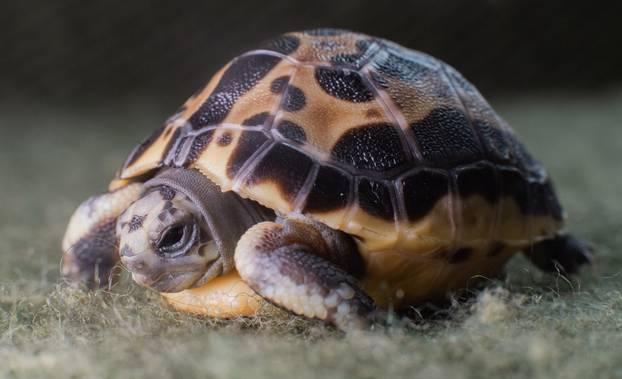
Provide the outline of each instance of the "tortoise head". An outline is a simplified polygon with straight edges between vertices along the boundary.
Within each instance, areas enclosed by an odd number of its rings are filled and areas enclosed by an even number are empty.
[[[161,292],[176,292],[193,286],[208,270],[210,266],[219,266],[220,270],[215,269],[216,275],[222,273],[222,262],[218,263],[220,256],[206,223],[197,208],[189,198],[167,186],[162,186],[150,190],[128,208],[120,217],[117,224],[117,234],[120,239],[120,258],[125,267],[131,271],[133,279],[139,284],[156,289]]]
[[[145,193],[120,216],[117,223],[117,233],[119,240],[121,262],[132,274],[133,279],[141,285],[152,288],[160,292],[177,292],[190,288],[200,286],[212,279],[234,268],[233,257],[236,244],[242,233],[256,221],[250,220],[243,204],[243,200],[233,193],[222,193],[218,187],[197,171],[182,169],[171,169],[164,172],[145,184]]]

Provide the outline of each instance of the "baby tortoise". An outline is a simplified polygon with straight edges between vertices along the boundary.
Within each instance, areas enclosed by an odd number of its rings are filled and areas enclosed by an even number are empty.
[[[498,276],[511,255],[522,250],[540,269],[572,273],[591,260],[590,249],[581,241],[561,231],[564,216],[549,176],[475,88],[453,68],[435,58],[382,39],[342,30],[323,29],[284,34],[230,61],[161,128],[134,149],[105,194],[92,197],[78,208],[68,227],[64,241],[63,274],[93,287],[113,280],[112,268],[120,260],[138,283],[163,293],[175,308],[220,317],[253,314],[261,298],[297,314],[330,322],[341,328],[366,326],[376,309],[397,309],[443,298],[448,293],[469,287],[480,278]]]

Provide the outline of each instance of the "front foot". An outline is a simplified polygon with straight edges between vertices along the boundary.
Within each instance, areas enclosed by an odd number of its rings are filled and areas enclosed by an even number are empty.
[[[359,254],[355,251],[330,251],[331,246],[349,246],[353,244],[336,244],[334,238],[351,238],[345,234],[334,231],[331,236],[327,236],[325,226],[299,220],[286,219],[282,225],[274,222],[263,222],[255,225],[244,234],[238,243],[235,254],[235,264],[240,275],[249,286],[265,299],[296,314],[329,322],[343,330],[368,328],[375,310],[375,303],[359,286],[357,279],[346,271],[347,267],[340,268],[333,262],[341,261],[346,254]],[[361,260],[355,257],[344,261],[354,261]]]
[[[114,242],[116,223],[112,221],[101,225],[95,229],[85,238],[80,239],[79,241],[68,247],[64,254],[62,264],[61,274],[66,277],[71,281],[83,284],[90,289],[105,287],[115,282],[118,276],[114,269],[119,258],[116,246]]]
[[[70,280],[84,285],[91,289],[105,287],[115,282],[118,276],[115,267],[119,260],[118,241],[116,231],[117,218],[132,202],[136,200],[142,191],[142,184],[133,183],[119,189],[99,195],[94,196],[83,202],[74,213],[67,228],[62,245],[63,253],[61,274]]]

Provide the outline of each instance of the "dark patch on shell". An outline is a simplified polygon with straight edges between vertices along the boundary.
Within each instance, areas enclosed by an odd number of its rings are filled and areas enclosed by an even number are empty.
[[[391,193],[387,184],[383,182],[374,180],[367,178],[361,178],[358,183],[358,204],[366,213],[387,220],[392,220],[394,217],[394,211],[391,199]]]
[[[285,95],[285,98],[283,102],[283,110],[290,112],[295,112],[301,110],[306,104],[306,97],[303,91],[299,88],[290,84],[287,88]]]
[[[126,160],[124,167],[125,168],[129,167],[132,164],[154,143],[163,132],[165,127],[163,126],[154,131],[142,142],[137,146],[134,149],[130,154]]]
[[[282,120],[277,127],[278,132],[285,138],[299,144],[306,142],[306,134],[303,128],[293,122],[286,120]]]
[[[403,181],[403,185],[404,203],[409,221],[417,221],[423,217],[435,206],[436,202],[444,196],[448,194],[449,190],[449,181],[446,174],[435,171],[422,169],[407,176]]]
[[[526,215],[535,215],[550,216],[557,221],[563,221],[563,210],[554,189],[552,182],[550,178],[543,182],[530,182],[527,177],[516,168],[508,167],[498,167],[497,170],[500,180],[501,188],[501,195],[513,198],[522,213]]]
[[[529,197],[530,201],[529,206],[528,213],[534,215],[549,215],[558,221],[563,221],[563,212],[553,188],[551,180],[548,180],[543,183],[530,183],[529,188]]]
[[[300,44],[300,40],[296,37],[291,35],[282,35],[275,38],[266,41],[260,45],[260,49],[264,49],[274,51],[285,55],[289,55],[297,50]]]
[[[315,70],[315,78],[321,88],[329,95],[342,100],[358,103],[372,101],[375,97],[372,91],[358,72],[340,69],[332,69],[318,66]]]
[[[232,141],[233,139],[231,132],[225,131],[227,132],[223,132],[217,139],[217,144],[222,147],[228,146]]]
[[[189,121],[193,128],[196,129],[209,125],[218,124],[224,120],[238,99],[250,90],[280,62],[281,58],[270,55],[262,54],[252,54],[237,58],[224,73],[217,86],[207,99],[190,118]]]
[[[181,132],[181,128],[177,128],[168,141],[167,144],[164,149],[161,156],[163,160],[166,157],[168,157],[175,144],[180,138]]]
[[[472,131],[467,117],[462,111],[450,108],[437,108],[432,111],[422,120],[411,124],[410,129],[421,151],[423,158],[440,167],[451,167],[457,164],[465,164],[482,159],[483,155],[477,138]]]
[[[190,149],[187,156],[185,165],[188,166],[192,164],[197,160],[207,147],[211,141],[216,130],[212,129],[204,132],[196,136],[192,142]]]
[[[268,112],[261,112],[250,117],[242,122],[243,127],[244,126],[255,126],[264,125],[271,117],[270,113]]]
[[[230,179],[235,178],[239,171],[246,162],[268,139],[264,133],[260,131],[245,130],[241,134],[238,140],[238,142],[231,155],[227,164],[227,174]]]
[[[312,159],[305,154],[283,144],[275,144],[254,168],[248,177],[246,185],[250,187],[254,185],[266,182],[270,182],[274,183],[278,186],[283,197],[290,202],[294,201],[299,191],[302,187],[313,165]]]
[[[481,140],[486,148],[489,159],[495,162],[506,163],[511,162],[513,157],[509,144],[505,139],[503,131],[496,126],[491,125],[488,121],[482,120],[474,120],[472,123],[474,128],[479,134]]]
[[[320,166],[316,177],[307,197],[303,212],[319,213],[331,211],[343,208],[349,204],[350,190],[350,179],[348,175],[338,169],[328,166]]]
[[[502,195],[508,197],[512,197],[515,201],[520,209],[524,214],[528,213],[529,205],[529,190],[527,182],[523,175],[517,169],[504,167],[497,169],[500,181]]]
[[[289,82],[291,76],[285,75],[277,78],[272,81],[270,87],[270,91],[275,94],[279,94],[282,93],[287,86]]]
[[[481,162],[476,164],[459,168],[455,170],[457,190],[459,194],[463,199],[475,194],[483,196],[489,203],[494,203],[498,198],[498,191],[495,170],[493,166],[485,162]]]
[[[366,125],[353,128],[345,132],[334,145],[331,152],[331,157],[338,161],[349,164],[358,169],[366,169],[376,171],[385,171],[400,166],[405,162],[406,158],[403,151],[400,138],[394,126],[388,124],[380,123]]]
[[[543,168],[527,150],[525,147],[512,132],[506,132],[504,136],[511,146],[513,154],[515,158],[515,163],[523,172],[527,174],[527,179],[530,180],[540,181],[545,180],[546,174]]]

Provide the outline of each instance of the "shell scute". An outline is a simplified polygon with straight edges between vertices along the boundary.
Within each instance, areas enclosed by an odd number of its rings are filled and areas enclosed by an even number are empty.
[[[389,182],[376,180],[370,178],[362,177],[357,180],[356,192],[357,196],[357,205],[368,214],[385,220],[395,220],[395,209],[393,203],[394,195],[392,191],[393,189],[393,183]]]
[[[419,169],[407,174],[401,181],[404,204],[408,220],[416,221],[425,216],[436,203],[450,192],[450,180],[446,172],[437,170],[423,169]]]
[[[313,160],[307,155],[282,143],[278,143],[269,148],[269,151],[257,160],[246,176],[242,185],[241,192],[248,194],[255,198],[261,198],[263,204],[284,212],[292,211],[295,200],[302,189],[314,165]],[[269,191],[276,191],[275,194]]]
[[[205,126],[217,124],[224,121],[233,107],[237,104],[239,99],[243,96],[271,71],[281,60],[281,58],[269,55],[259,54],[253,54],[242,56],[233,61],[224,73],[217,86],[205,101],[194,114],[190,117],[189,121],[195,130]]]
[[[459,238],[475,242],[490,235],[522,242],[530,236],[528,217],[539,218],[537,229],[556,228],[562,212],[547,174],[475,88],[453,68],[434,58],[381,39],[341,30],[317,30],[287,34],[267,42],[260,47],[235,59],[216,74],[203,90],[194,95],[166,125],[132,153],[122,173],[122,178],[136,177],[163,164],[197,168],[225,190],[231,189],[283,213],[294,211],[307,214],[333,227],[356,235],[377,247],[408,246],[426,239],[426,251],[435,251]],[[496,220],[504,217],[513,219],[504,224]]]
[[[352,202],[352,178],[344,171],[331,166],[323,165],[320,166],[311,186],[305,202],[302,212],[314,214],[325,213],[346,208]]]

